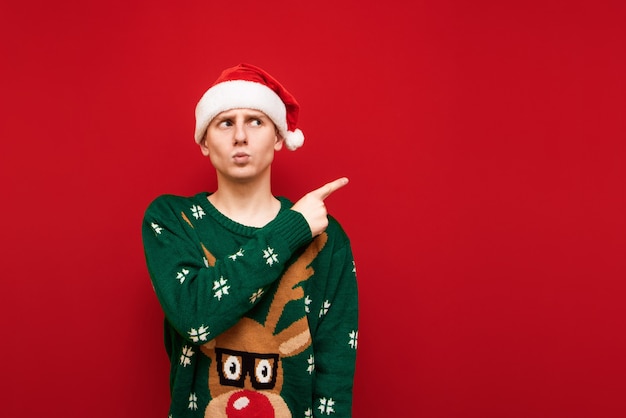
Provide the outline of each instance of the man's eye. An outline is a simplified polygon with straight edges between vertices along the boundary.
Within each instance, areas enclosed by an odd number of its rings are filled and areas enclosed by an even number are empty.
[[[251,123],[252,123],[253,126],[260,126],[262,125],[262,121],[259,119],[253,119]]]
[[[232,126],[232,122],[229,120],[225,120],[220,123],[220,126],[224,127],[228,127]]]

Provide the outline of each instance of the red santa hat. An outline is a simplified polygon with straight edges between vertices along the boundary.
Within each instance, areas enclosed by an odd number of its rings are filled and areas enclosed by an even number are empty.
[[[304,139],[303,133],[296,127],[299,110],[299,105],[293,96],[274,78],[263,70],[253,65],[243,63],[234,67],[224,70],[215,82],[204,94],[198,103],[195,110],[196,123],[195,132],[195,141],[199,144],[204,138],[208,125],[215,116],[224,111],[239,108],[248,108],[262,111],[274,122],[288,149],[294,150],[302,146]]]

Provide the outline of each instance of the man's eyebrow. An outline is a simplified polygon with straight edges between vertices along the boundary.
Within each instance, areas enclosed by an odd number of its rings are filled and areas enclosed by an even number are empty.
[[[255,118],[259,118],[270,119],[265,113],[259,110],[253,109],[246,109],[243,115],[245,119]],[[225,111],[215,117],[212,122],[218,123],[222,121],[229,120],[233,120],[237,116],[234,114],[230,114],[229,111]]]
[[[232,118],[232,116],[230,115],[225,115],[221,114],[214,117],[216,118],[212,119],[217,122],[219,121],[228,120]]]

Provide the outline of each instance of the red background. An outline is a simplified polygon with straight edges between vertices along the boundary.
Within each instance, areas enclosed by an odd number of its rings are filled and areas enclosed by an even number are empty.
[[[162,342],[162,315],[146,273],[140,235],[143,210],[160,193],[190,194],[215,188],[212,169],[193,141],[193,109],[200,96],[223,68],[245,61],[264,67],[286,85],[302,104],[301,127],[308,139],[298,152],[280,151],[275,164],[274,192],[294,199],[337,176],[348,175],[351,184],[327,200],[330,209],[351,236],[358,269],[361,304],[359,353],[354,398],[355,417],[626,417],[626,260],[626,148],[626,8],[623,1],[386,1],[182,2],[119,1],[1,2],[0,15],[2,75],[0,172],[2,176],[0,324],[2,328],[0,402],[3,417],[166,417],[168,401],[168,365]]]

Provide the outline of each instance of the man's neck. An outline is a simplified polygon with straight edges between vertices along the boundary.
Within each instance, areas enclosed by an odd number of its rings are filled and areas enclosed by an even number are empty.
[[[215,193],[211,194],[208,199],[216,208],[216,209],[229,218],[234,221],[248,226],[259,227],[263,226],[275,218],[280,208],[280,202],[273,196],[269,182],[265,182],[261,184],[241,183],[237,183],[218,181],[218,187]]]

